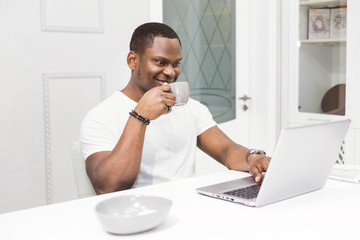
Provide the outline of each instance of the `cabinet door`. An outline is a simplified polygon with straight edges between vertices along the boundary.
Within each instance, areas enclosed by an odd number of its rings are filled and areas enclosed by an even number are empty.
[[[298,72],[296,78],[298,80],[294,90],[296,90],[296,104],[292,106],[295,113],[295,121],[314,120],[330,120],[339,116],[345,116],[347,112],[346,105],[346,99],[347,45],[347,1],[340,0],[326,1],[322,0],[314,1],[307,0],[298,2],[298,21],[297,46]]]

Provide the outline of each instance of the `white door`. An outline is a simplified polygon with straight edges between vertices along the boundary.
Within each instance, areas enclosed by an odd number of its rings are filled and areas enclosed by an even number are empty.
[[[247,147],[263,148],[271,152],[277,136],[276,119],[279,114],[277,106],[277,66],[276,39],[278,35],[277,31],[277,17],[278,1],[250,0],[240,0],[236,1],[226,0],[219,1],[193,0],[182,1],[168,0],[163,2],[164,6],[163,21],[173,27],[179,35],[183,46],[183,52],[182,71],[184,76],[178,80],[188,81],[192,89],[193,97],[208,106],[219,126],[228,136],[236,142]],[[198,151],[197,160],[197,173],[201,174],[223,170],[222,166],[200,151]],[[227,80],[231,71],[231,85]],[[231,103],[231,107],[227,108],[226,103]]]
[[[249,148],[258,148],[263,149],[271,156],[281,129],[280,88],[280,70],[281,54],[280,50],[281,43],[280,38],[281,34],[280,29],[281,23],[280,12],[281,0],[236,0],[236,80],[237,88],[237,117],[235,121],[228,124],[224,130],[230,135],[233,134],[238,143],[242,144]],[[248,109],[244,112],[244,105]],[[246,97],[251,98],[245,102]]]
[[[249,71],[248,52],[249,38],[239,38],[235,34],[249,31],[249,14],[236,14],[235,6],[244,7],[234,1],[229,0],[213,1],[185,1],[168,0],[163,2],[164,9],[163,22],[171,26],[178,34],[181,40],[183,53],[182,70],[179,80],[189,82],[191,89],[191,97],[207,106],[221,129],[235,141],[247,146],[249,138],[249,100],[245,97],[249,95],[248,90]],[[197,173],[201,174],[224,169],[225,168],[200,151],[198,151],[197,160]],[[240,101],[239,96],[246,96]]]

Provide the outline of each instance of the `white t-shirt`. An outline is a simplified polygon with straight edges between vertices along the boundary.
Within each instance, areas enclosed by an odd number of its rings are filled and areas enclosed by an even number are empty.
[[[169,114],[161,115],[158,119],[152,120],[146,129],[140,170],[136,181],[133,187],[138,187],[193,176],[195,172],[195,154],[197,141],[197,137],[206,130],[216,125],[216,124],[207,108],[199,102],[190,98],[187,104],[180,106],[174,106]],[[111,151],[117,143],[129,118],[129,113],[138,104],[119,91],[116,91],[114,94],[92,109],[89,112],[83,121],[81,128],[81,138],[83,157],[86,160],[88,156],[96,152],[105,151]]]

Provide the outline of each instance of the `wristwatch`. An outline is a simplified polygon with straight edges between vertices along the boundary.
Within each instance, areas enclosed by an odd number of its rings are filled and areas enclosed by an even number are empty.
[[[254,154],[261,154],[266,155],[266,152],[264,150],[258,149],[249,149],[249,155]]]

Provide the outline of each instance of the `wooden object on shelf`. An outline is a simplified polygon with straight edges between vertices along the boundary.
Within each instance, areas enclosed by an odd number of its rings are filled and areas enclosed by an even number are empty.
[[[321,107],[324,112],[330,114],[341,115],[345,115],[345,97],[346,85],[344,84],[338,84],[328,90],[324,96],[321,103]]]

